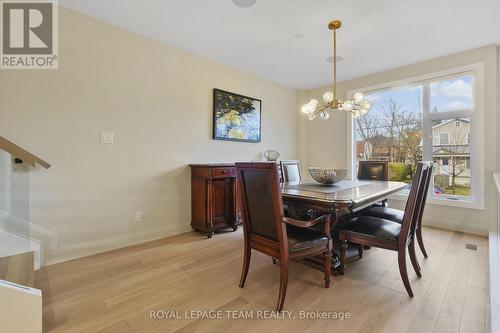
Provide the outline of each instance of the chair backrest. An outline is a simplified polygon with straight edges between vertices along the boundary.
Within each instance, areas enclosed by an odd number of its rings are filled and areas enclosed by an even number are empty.
[[[425,203],[426,194],[426,190],[428,190],[428,178],[432,171],[433,162],[429,161],[419,162],[413,178],[409,195],[407,200],[399,240],[399,246],[407,245],[413,238],[417,225],[419,222],[419,217]]]
[[[433,174],[433,164],[432,162],[427,173],[427,176],[425,180],[423,192],[423,197],[420,203],[420,206],[418,210],[418,215],[416,218],[417,222],[415,227],[420,229],[423,216],[423,214],[425,207],[427,197],[429,190],[429,188]]]
[[[374,180],[385,181],[389,180],[388,177],[388,171],[389,169],[387,161],[359,161],[358,170],[358,180]]]
[[[237,176],[238,187],[240,191],[241,206],[243,213],[243,222],[245,238],[248,240],[257,235],[264,238],[269,241],[276,242],[283,244],[287,242],[286,230],[281,220],[283,213],[283,207],[276,163],[263,162],[259,163],[236,163],[235,168]]]
[[[285,182],[300,181],[302,178],[300,163],[298,160],[283,160],[281,161],[280,161],[282,176],[283,181]]]

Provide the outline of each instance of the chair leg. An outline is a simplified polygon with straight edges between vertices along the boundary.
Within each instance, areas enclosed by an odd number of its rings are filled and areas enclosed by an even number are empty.
[[[247,277],[249,269],[250,262],[251,256],[251,249],[249,245],[245,242],[244,249],[244,259],[241,277],[239,287],[242,288],[244,287]]]
[[[325,284],[325,288],[329,288],[330,284],[331,266],[332,259],[332,255],[331,250],[329,250],[324,253],[324,274],[325,274],[324,278]]]
[[[287,289],[288,277],[288,266],[289,262],[288,258],[281,258],[280,261],[280,285],[278,301],[276,311],[281,312],[283,309],[286,293]]]
[[[341,267],[339,272],[342,276],[343,275],[345,271],[346,257],[347,241],[345,240],[340,240],[340,253]]]
[[[406,264],[405,248],[398,250],[398,261],[400,273],[402,279],[407,292],[410,297],[414,296],[410,285],[407,273]]]
[[[358,253],[359,259],[362,259],[363,255],[363,245],[357,244]]]
[[[409,251],[409,255],[411,260],[412,265],[418,277],[421,277],[421,269],[417,260],[415,250],[415,245],[414,238],[410,243],[408,247]]]
[[[417,240],[420,248],[425,258],[429,257],[428,256],[423,242],[422,234],[422,230],[421,226],[417,228],[416,233]]]

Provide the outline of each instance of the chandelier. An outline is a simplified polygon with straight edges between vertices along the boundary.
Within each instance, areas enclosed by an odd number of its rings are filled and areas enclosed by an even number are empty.
[[[333,58],[333,92],[328,91],[323,94],[323,100],[325,104],[321,104],[317,99],[312,99],[301,107],[301,111],[306,114],[309,120],[314,120],[318,114],[321,120],[327,120],[330,116],[329,112],[337,110],[349,112],[351,113],[353,117],[357,118],[367,113],[371,106],[370,102],[364,99],[363,93],[359,92],[355,93],[352,98],[345,101],[342,101],[337,98],[336,75],[336,67],[337,57],[336,53],[337,45],[337,37],[336,35],[337,31],[341,26],[341,20],[334,20],[329,23],[328,28],[333,31],[333,49],[334,53]]]

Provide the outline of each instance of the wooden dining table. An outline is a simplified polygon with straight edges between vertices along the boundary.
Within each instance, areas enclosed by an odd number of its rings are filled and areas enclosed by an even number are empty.
[[[309,212],[317,216],[326,214],[332,226],[338,225],[342,219],[343,215],[355,213],[365,208],[389,198],[408,187],[408,184],[402,182],[388,181],[343,180],[333,185],[323,185],[316,182],[300,180],[302,181],[283,183],[281,191],[282,193],[283,204],[303,212]],[[340,274],[344,273],[340,268],[340,260],[334,249],[332,264],[332,272]],[[310,263],[315,264],[317,260],[313,259]]]

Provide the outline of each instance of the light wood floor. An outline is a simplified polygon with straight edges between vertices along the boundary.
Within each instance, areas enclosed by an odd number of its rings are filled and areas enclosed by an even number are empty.
[[[370,332],[489,332],[488,261],[487,239],[483,237],[428,228],[424,228],[424,237],[430,257],[424,260],[418,250],[423,276],[418,280],[409,264],[410,279],[415,295],[413,299],[408,298],[399,275],[395,252],[373,249],[366,251],[362,260],[353,260],[348,264],[346,276],[333,278],[330,289],[324,289],[322,273],[299,263],[292,263],[285,308],[297,315],[300,310],[341,311],[352,313],[350,320],[264,320],[150,319],[149,310],[177,310],[182,312],[186,310],[274,310],[277,301],[279,278],[279,265],[273,265],[270,257],[254,252],[245,289],[238,288],[242,259],[242,231],[217,234],[210,240],[193,232],[44,268],[37,272],[35,285],[43,290],[44,306],[44,331],[49,332],[199,332],[317,332],[321,331]],[[480,245],[477,252],[465,249],[467,241]]]

